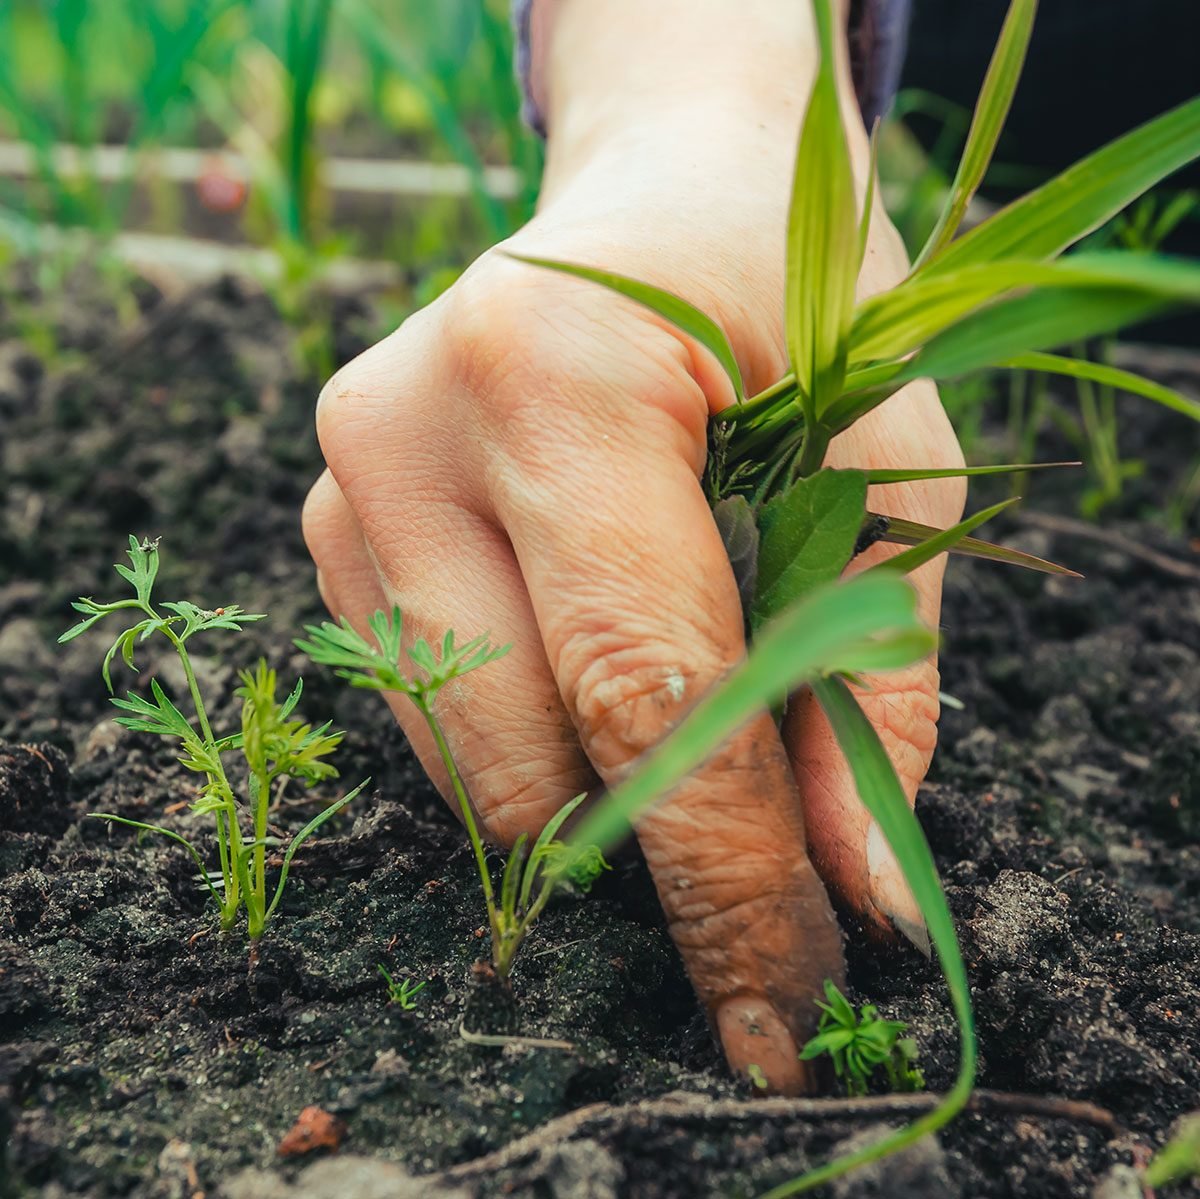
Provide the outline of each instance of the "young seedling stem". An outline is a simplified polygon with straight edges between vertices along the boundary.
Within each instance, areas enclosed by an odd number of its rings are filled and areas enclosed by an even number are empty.
[[[569,848],[554,837],[585,797],[580,795],[568,803],[547,823],[530,852],[526,853],[527,835],[519,837],[505,863],[497,896],[473,804],[433,707],[438,694],[444,685],[504,656],[510,647],[492,648],[484,635],[457,647],[453,630],[445,633],[438,652],[421,637],[405,652],[416,670],[409,675],[401,672],[402,615],[397,606],[390,614],[378,610],[368,621],[375,645],[362,636],[346,621],[305,627],[309,638],[296,644],[316,662],[336,668],[336,673],[358,687],[406,694],[426,722],[450,782],[472,848],[488,915],[493,963],[500,980],[508,980],[517,951],[558,886],[569,884],[584,892],[607,865],[596,846]]]

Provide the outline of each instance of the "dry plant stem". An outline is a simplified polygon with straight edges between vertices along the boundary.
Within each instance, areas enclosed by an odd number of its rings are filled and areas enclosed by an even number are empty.
[[[541,1128],[492,1153],[446,1170],[439,1177],[449,1181],[470,1178],[510,1168],[542,1151],[577,1136],[616,1132],[654,1120],[699,1124],[774,1119],[821,1121],[840,1119],[879,1119],[914,1116],[934,1109],[943,1097],[930,1093],[841,1099],[769,1098],[753,1100],[709,1100],[702,1096],[658,1099],[623,1105],[593,1104],[546,1123]],[[1127,1131],[1109,1110],[1088,1102],[1017,1093],[976,1090],[965,1109],[976,1114],[1016,1114],[1071,1121],[1099,1128],[1114,1140]]]
[[[1082,520],[1051,514],[1025,510],[1014,513],[1021,524],[1055,534],[1095,541],[1136,559],[1169,576],[1193,582],[1200,582],[1200,567],[1150,548],[1114,530]]]

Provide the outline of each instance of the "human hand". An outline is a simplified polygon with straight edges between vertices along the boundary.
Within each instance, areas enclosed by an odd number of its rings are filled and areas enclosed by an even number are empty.
[[[412,635],[491,633],[514,644],[507,658],[445,689],[440,717],[487,834],[505,846],[539,827],[573,795],[616,783],[743,654],[742,616],[734,579],[699,483],[708,415],[732,401],[727,381],[706,353],[650,314],[595,286],[521,265],[492,250],[448,293],[338,374],[321,395],[317,426],[328,466],[305,509],[305,529],[328,607],[361,627],[370,611],[399,603]],[[919,940],[921,918],[877,829],[873,830],[822,715],[802,695],[791,705],[781,738],[767,713],[740,732],[695,776],[639,820],[637,832],[676,942],[734,1069],[758,1065],[776,1090],[802,1090],[808,1081],[796,1052],[811,1033],[813,1007],[825,977],[840,978],[840,936],[814,863],[840,906],[883,930],[896,925]],[[672,289],[720,320],[753,392],[783,374],[783,232],[792,155],[805,92],[761,115],[741,84],[732,96],[711,87],[684,111],[669,104],[650,120],[620,121],[595,103],[553,111],[547,185],[539,215],[503,248],[522,254],[596,264]],[[832,444],[829,464],[864,467],[953,465],[962,459],[931,385],[908,387]],[[911,798],[927,767],[935,738],[937,671],[927,662],[875,682],[860,698],[882,735]],[[941,526],[961,513],[963,487],[944,481],[890,487],[871,498],[875,509]],[[906,267],[893,230],[877,219],[861,285],[866,292],[897,281]],[[447,791],[427,732],[400,698],[392,707],[434,780]],[[935,561],[913,574],[926,620],[937,623],[942,565]],[[578,38],[586,6],[567,5],[554,40]],[[852,564],[856,570],[891,550],[875,546]],[[866,149],[858,135],[851,145],[861,169]]]

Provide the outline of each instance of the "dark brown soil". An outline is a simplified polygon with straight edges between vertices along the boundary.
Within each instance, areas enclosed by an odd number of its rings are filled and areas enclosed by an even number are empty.
[[[275,1152],[303,1108],[314,1104],[346,1122],[345,1153],[392,1161],[421,1176],[472,1160],[586,1104],[624,1104],[680,1092],[716,1099],[746,1095],[724,1072],[636,860],[624,860],[587,901],[558,900],[521,957],[514,980],[520,1032],[572,1041],[574,1050],[474,1046],[459,1036],[501,1016],[471,967],[485,949],[482,903],[461,835],[424,782],[381,705],[305,664],[290,639],[320,608],[298,527],[299,504],[320,467],[310,423],[315,387],[299,379],[289,333],[253,288],[230,281],[169,305],[146,293],[143,318],[122,328],[110,303],[85,277],[56,309],[29,297],[0,309],[0,1117],[10,1194],[150,1198],[285,1194],[249,1166],[293,1177],[303,1164]],[[1098,541],[1072,542],[1014,522],[998,534],[1086,570],[1086,582],[1052,580],[974,563],[952,567],[945,609],[944,688],[965,707],[945,714],[942,749],[919,806],[957,915],[978,1006],[984,1086],[1099,1103],[1129,1132],[1029,1114],[968,1114],[907,1165],[829,1188],[837,1196],[1087,1197],[1107,1169],[1161,1143],[1173,1119],[1200,1101],[1200,587]],[[161,595],[270,612],[242,635],[212,634],[196,663],[223,723],[233,718],[234,669],[264,653],[288,681],[305,672],[304,712],[348,728],[340,782],[322,787],[317,802],[371,774],[374,789],[299,853],[284,907],[252,969],[242,942],[219,936],[182,852],[83,817],[95,809],[187,827],[193,818],[163,811],[191,794],[194,782],[154,740],[115,727],[98,672],[98,638],[54,646],[74,595],[110,592],[126,533],[164,537]],[[561,1143],[458,1179],[463,1194],[530,1197],[753,1195],[878,1127],[868,1120],[720,1114],[680,1101],[677,1111],[608,1113]],[[931,1088],[948,1085],[957,1061],[954,1025],[936,967],[908,950],[885,954],[850,940],[855,995],[910,1023]],[[1139,543],[1195,564],[1189,545],[1133,518],[1196,453],[1192,430],[1138,407],[1129,413],[1151,468],[1115,524]],[[428,982],[413,1013],[388,1004],[378,965]],[[45,364],[28,349],[31,313],[55,331],[60,356]],[[343,1158],[328,1195],[402,1194],[369,1187]],[[349,306],[339,314],[339,357],[354,353],[367,319]],[[1071,511],[1070,483],[1038,483],[1033,505]],[[170,662],[149,645],[142,670],[171,682]],[[287,807],[280,824],[295,829],[316,808]]]

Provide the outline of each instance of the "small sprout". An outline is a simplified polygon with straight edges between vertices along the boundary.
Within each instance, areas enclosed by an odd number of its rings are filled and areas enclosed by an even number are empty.
[[[218,906],[222,930],[231,929],[244,907],[251,943],[257,943],[281,899],[293,856],[300,845],[362,790],[366,782],[324,810],[292,838],[282,856],[278,881],[269,902],[266,885],[267,848],[281,844],[268,834],[267,820],[273,784],[290,778],[307,785],[338,774],[326,760],[343,738],[326,723],[316,728],[291,715],[303,692],[300,681],[282,703],[277,696],[277,675],[261,660],[254,671],[243,671],[237,694],[242,700],[241,731],[222,737],[215,736],[186,645],[191,636],[213,629],[240,631],[243,624],[265,618],[229,604],[206,610],[186,601],[152,603],[152,591],[159,567],[158,542],[129,537],[130,566],[116,565],[116,572],[132,586],[136,597],[103,604],[86,597],[71,605],[85,617],[59,638],[60,643],[70,641],[115,612],[129,610],[136,621],[117,636],[104,657],[101,674],[112,695],[111,665],[117,655],[133,671],[135,646],[157,633],[171,642],[181,662],[195,716],[190,719],[166,694],[156,678],[150,680],[151,700],[132,693],[110,701],[122,712],[116,722],[131,730],[155,734],[179,742],[178,760],[185,769],[205,776],[198,797],[191,805],[192,813],[214,817],[220,870],[210,872],[193,842],[167,828],[106,813],[92,813],[95,818],[158,834],[182,846],[196,862],[202,882]],[[240,753],[248,774],[248,802],[242,802],[231,783],[223,759],[229,753]],[[245,811],[249,813],[249,828],[241,826]]]
[[[489,918],[493,963],[501,980],[509,976],[515,954],[556,888],[567,885],[586,893],[602,871],[609,868],[598,846],[570,847],[554,837],[585,797],[581,794],[564,806],[546,825],[527,854],[528,835],[519,837],[504,866],[497,898],[473,806],[432,707],[438,693],[447,683],[506,655],[509,645],[493,648],[485,634],[457,647],[453,630],[446,632],[437,651],[420,637],[406,653],[417,672],[408,675],[401,669],[402,613],[394,606],[390,614],[378,610],[367,622],[377,644],[373,645],[358,633],[344,617],[338,625],[330,622],[305,627],[309,638],[295,643],[317,663],[334,667],[337,674],[357,687],[407,694],[426,721],[453,788],[476,861]]]
[[[755,1063],[750,1063],[747,1068],[747,1073],[753,1085],[760,1090],[767,1090],[769,1085],[767,1078],[761,1066]]]
[[[416,984],[411,978],[396,981],[386,968],[381,964],[376,967],[385,980],[388,988],[389,1002],[394,1003],[407,1012],[416,1009],[416,996],[427,984],[426,980]]]
[[[1156,1188],[1200,1176],[1200,1111],[1182,1117],[1177,1123],[1170,1139],[1155,1155],[1146,1168],[1143,1181],[1147,1187]]]
[[[800,1060],[811,1060],[825,1054],[833,1060],[835,1071],[848,1096],[865,1096],[872,1077],[879,1071],[884,1071],[889,1091],[908,1092],[922,1090],[925,1085],[924,1076],[916,1064],[917,1048],[913,1040],[902,1036],[907,1027],[906,1022],[881,1019],[874,1004],[863,1005],[860,1015],[831,980],[825,980],[825,991],[828,1002],[818,1004],[822,1011],[817,1034],[803,1047]]]

